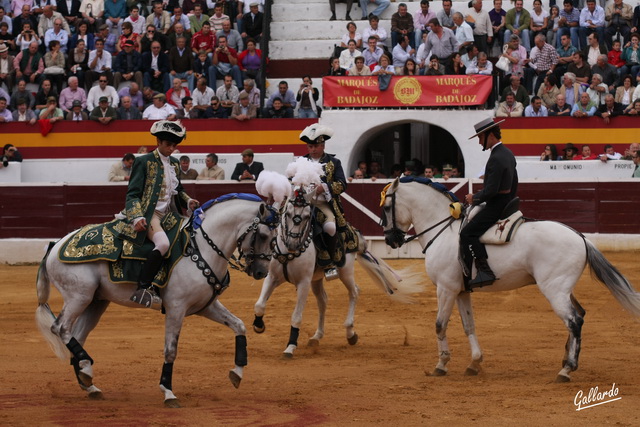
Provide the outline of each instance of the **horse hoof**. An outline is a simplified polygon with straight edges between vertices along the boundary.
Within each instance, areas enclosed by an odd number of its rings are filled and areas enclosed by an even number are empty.
[[[469,367],[465,370],[464,375],[467,376],[477,376],[479,373],[480,372],[476,369]]]
[[[445,376],[447,373],[448,372],[444,370],[439,368],[437,368],[429,375],[434,377]]]
[[[236,389],[239,388],[242,378],[235,372],[232,369],[229,373],[229,378],[231,382]]]
[[[293,359],[293,353],[283,352],[282,357],[283,360],[289,360]]]
[[[164,406],[168,408],[181,408],[181,406],[177,398],[171,398],[173,399],[168,399],[164,401]]]
[[[307,343],[308,347],[319,347],[319,343],[320,343],[319,339],[314,338],[310,338]]]
[[[258,327],[254,325],[253,328],[255,333],[261,334],[266,330],[266,326]]]
[[[570,382],[570,377],[565,375],[562,375],[558,374],[555,380],[556,383],[566,383]]]
[[[88,394],[88,398],[92,400],[103,400],[104,398],[103,393],[100,391],[93,391]]]
[[[355,334],[351,337],[347,339],[349,344],[352,345],[353,345],[357,344],[358,340],[358,336],[357,333],[353,333]]]

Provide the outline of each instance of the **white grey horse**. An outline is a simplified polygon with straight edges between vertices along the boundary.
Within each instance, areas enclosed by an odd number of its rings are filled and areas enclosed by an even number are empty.
[[[196,314],[230,327],[236,335],[235,367],[229,373],[230,380],[237,389],[240,383],[247,357],[245,327],[243,322],[224,307],[217,296],[229,285],[228,267],[230,258],[236,249],[240,253],[239,266],[250,276],[260,280],[267,275],[271,251],[270,245],[277,225],[277,212],[263,204],[256,195],[245,195],[246,199],[232,198],[225,201],[204,204],[201,216],[193,217],[201,220],[201,227],[192,227],[190,243],[185,254],[176,264],[166,286],[160,291],[165,311],[165,345],[160,387],[164,394],[166,406],[178,407],[179,403],[172,391],[172,368],[177,355],[177,345],[184,317]],[[67,360],[71,359],[79,384],[93,398],[102,398],[102,393],[93,383],[92,359],[83,347],[90,332],[95,328],[110,302],[133,308],[143,308],[129,299],[137,284],[114,284],[109,280],[108,265],[105,261],[75,264],[64,264],[58,258],[59,248],[71,237],[71,233],[57,243],[47,253],[42,261],[37,280],[38,307],[35,314],[38,326],[58,357]],[[57,319],[48,305],[51,281],[60,292],[65,302]]]
[[[318,346],[320,340],[324,335],[324,322],[328,298],[324,288],[324,270],[316,262],[316,249],[312,241],[312,208],[300,191],[295,198],[290,198],[284,206],[274,248],[274,252],[267,277],[263,283],[261,294],[255,305],[254,331],[262,334],[265,330],[264,316],[267,302],[273,291],[285,281],[295,284],[297,295],[297,302],[292,315],[289,341],[283,353],[286,358],[292,357],[298,345],[298,337],[305,305],[310,289],[316,297],[319,313],[317,330],[308,342],[308,346]],[[375,283],[390,297],[402,302],[412,302],[410,294],[422,291],[422,287],[409,280],[404,280],[389,266],[366,249],[367,243],[363,236],[358,232],[359,247],[356,252],[347,253],[344,266],[338,269],[339,278],[347,289],[349,298],[349,305],[346,319],[344,323],[348,344],[355,345],[359,339],[354,327],[354,320],[359,291],[355,278],[354,267],[356,258]]]
[[[570,381],[570,373],[578,368],[584,311],[573,294],[573,289],[587,264],[596,278],[603,283],[621,305],[633,315],[640,316],[640,295],[617,269],[609,263],[598,249],[583,236],[563,224],[550,221],[532,221],[523,223],[517,231],[514,240],[507,244],[487,246],[491,267],[499,279],[492,285],[475,290],[481,292],[493,292],[511,290],[535,283],[569,331],[562,367],[556,378],[557,383]],[[453,305],[457,303],[463,326],[471,346],[472,360],[465,373],[470,376],[479,372],[483,356],[476,336],[470,294],[464,291],[462,268],[458,259],[460,221],[450,217],[450,199],[432,185],[416,182],[400,182],[396,179],[387,190],[383,202],[383,224],[386,243],[395,249],[406,242],[405,236],[412,223],[426,256],[425,263],[427,273],[437,288],[438,310],[436,324],[439,360],[432,375],[446,375],[450,353],[446,332]]]

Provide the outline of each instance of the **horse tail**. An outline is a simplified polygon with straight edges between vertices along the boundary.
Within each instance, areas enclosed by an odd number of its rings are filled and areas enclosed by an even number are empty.
[[[405,303],[412,303],[415,301],[411,294],[422,292],[424,290],[417,277],[403,278],[396,272],[383,260],[378,258],[366,249],[359,252],[357,257],[358,261],[376,284],[384,292],[392,299]]]
[[[37,276],[36,286],[38,301],[38,306],[36,310],[35,317],[36,323],[40,331],[56,356],[63,360],[68,360],[70,356],[69,352],[65,345],[60,338],[50,330],[56,318],[48,303],[50,292],[50,282],[47,270],[46,263],[51,250],[55,243],[51,242],[40,264]]]
[[[620,304],[628,311],[636,316],[640,316],[640,293],[636,291],[630,283],[604,256],[592,243],[585,239],[587,251],[587,259],[592,275],[595,275],[598,281],[605,285]]]

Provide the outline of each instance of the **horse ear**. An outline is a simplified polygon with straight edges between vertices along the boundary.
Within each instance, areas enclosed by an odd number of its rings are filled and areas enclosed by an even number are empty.
[[[391,191],[389,192],[395,192],[397,190],[399,183],[399,177],[397,177],[393,182],[389,190]]]

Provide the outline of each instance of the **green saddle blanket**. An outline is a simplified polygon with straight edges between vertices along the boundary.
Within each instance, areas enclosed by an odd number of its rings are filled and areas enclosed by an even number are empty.
[[[84,263],[100,261],[108,261],[109,279],[114,283],[137,283],[143,263],[154,248],[154,243],[148,240],[141,246],[136,246],[131,241],[119,239],[114,228],[122,221],[115,219],[113,221],[101,224],[93,224],[85,226],[72,235],[60,249],[58,256],[59,260],[64,263]],[[163,264],[153,281],[154,285],[161,287],[165,286],[175,265],[181,259],[189,239],[187,232],[182,229],[182,219],[175,217],[179,222],[178,226],[166,231],[170,243],[170,247]]]

